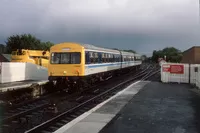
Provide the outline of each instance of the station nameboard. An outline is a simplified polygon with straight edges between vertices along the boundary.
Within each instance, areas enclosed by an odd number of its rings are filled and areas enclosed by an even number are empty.
[[[163,72],[170,72],[172,74],[184,74],[184,65],[175,65],[163,64],[162,67]]]
[[[170,73],[177,74],[184,74],[184,65],[170,65]]]

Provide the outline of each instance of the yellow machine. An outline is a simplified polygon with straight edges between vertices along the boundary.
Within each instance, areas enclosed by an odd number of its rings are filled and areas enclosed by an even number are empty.
[[[21,49],[17,49],[17,50],[12,52],[11,57],[11,62],[27,62],[39,65],[47,68],[48,67],[49,57],[49,53],[48,51],[36,50],[29,50]]]

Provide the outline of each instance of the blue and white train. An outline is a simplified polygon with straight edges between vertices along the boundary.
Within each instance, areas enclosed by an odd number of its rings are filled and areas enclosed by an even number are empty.
[[[103,80],[107,78],[125,71],[132,70],[141,65],[141,57],[139,54],[135,54],[130,52],[125,52],[123,51],[104,48],[93,46],[95,45],[83,44],[74,43],[68,42],[64,42],[66,43],[62,43],[52,46],[50,50],[50,60],[48,66],[48,71],[50,83],[52,81],[56,81],[63,84],[80,83],[80,84],[87,83],[91,84],[99,80]]]

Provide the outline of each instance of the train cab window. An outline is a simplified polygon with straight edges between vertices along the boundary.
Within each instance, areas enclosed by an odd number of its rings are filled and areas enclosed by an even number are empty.
[[[52,53],[51,58],[51,63],[54,64],[59,64],[60,60],[60,53]]]
[[[65,53],[52,53],[51,56],[51,64],[80,64],[81,62],[81,53],[79,52],[69,52]]]
[[[71,53],[71,64],[80,64],[81,60],[80,56],[81,58],[81,54],[77,52],[73,52],[75,53]]]
[[[62,54],[59,56],[61,56],[60,60],[61,64],[69,64],[70,62],[70,54]]]

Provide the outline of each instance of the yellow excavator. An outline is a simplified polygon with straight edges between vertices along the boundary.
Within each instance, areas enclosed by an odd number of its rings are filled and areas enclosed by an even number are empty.
[[[42,66],[48,68],[49,57],[50,55],[49,51],[36,50],[20,49],[15,50],[17,51],[12,51],[11,56],[11,62],[27,62],[39,65],[40,66]]]

